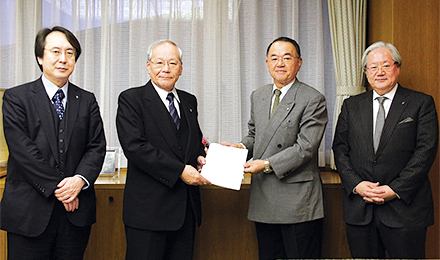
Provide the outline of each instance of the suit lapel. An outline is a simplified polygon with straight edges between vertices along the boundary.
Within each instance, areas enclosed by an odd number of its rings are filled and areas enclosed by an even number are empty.
[[[191,145],[193,134],[192,136],[192,131],[197,131],[196,129],[192,129],[192,121],[195,116],[196,108],[193,108],[189,100],[187,100],[185,95],[181,94],[181,91],[177,90],[181,102],[180,105],[180,109],[181,113],[185,114],[185,118],[187,122],[188,128],[189,137],[187,142],[185,156],[191,154],[189,150],[194,148],[189,145],[190,143]],[[185,162],[189,161],[188,160],[188,158],[184,158]],[[183,118],[183,116],[180,117]]]
[[[76,120],[78,116],[80,101],[81,96],[77,86],[74,85],[69,82],[68,99],[67,105],[66,108],[66,117],[67,121],[65,126],[66,134],[65,147],[67,153],[67,149],[68,151],[70,141],[73,131]]]
[[[370,91],[365,94],[363,99],[358,103],[358,107],[357,111],[360,124],[360,129],[359,133],[361,133],[364,135],[359,137],[361,140],[365,140],[364,147],[368,148],[371,154],[374,154],[373,139],[373,105],[372,96],[374,92]]]
[[[55,158],[59,158],[56,155],[58,154],[57,143],[57,135],[55,131],[56,127],[55,127],[51,111],[53,108],[50,101],[41,79],[36,81],[32,89],[30,94],[43,128],[51,150]]]
[[[379,156],[383,148],[384,147],[394,131],[395,128],[402,113],[408,105],[410,100],[406,91],[399,85],[397,89],[396,93],[393,99],[390,109],[386,118],[383,130],[378,148],[376,156]]]
[[[261,137],[257,143],[260,143],[255,152],[255,157],[259,158],[263,155],[271,140],[276,133],[281,124],[290,113],[295,105],[295,100],[296,94],[302,83],[301,84],[297,79],[292,86],[282,99],[277,108],[271,117],[267,117],[267,123]],[[254,113],[257,115],[269,115],[271,111],[272,91],[272,85],[268,85],[267,89],[265,89],[260,103],[257,100],[257,104],[262,104],[258,109],[264,110]]]
[[[180,159],[181,153],[179,149],[179,143],[175,131],[175,127],[169,119],[170,115],[167,109],[154,88],[150,80],[145,87],[145,94],[144,98],[146,101],[145,105],[147,106],[156,122],[156,124],[163,136],[166,141],[173,151]]]

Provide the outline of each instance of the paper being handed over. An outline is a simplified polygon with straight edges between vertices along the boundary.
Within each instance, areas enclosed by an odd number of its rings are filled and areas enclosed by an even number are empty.
[[[206,158],[206,164],[202,167],[201,175],[211,182],[213,185],[236,190],[240,190],[241,184],[244,174],[244,165],[246,161],[248,150],[232,147],[225,146],[215,143],[211,143]]]

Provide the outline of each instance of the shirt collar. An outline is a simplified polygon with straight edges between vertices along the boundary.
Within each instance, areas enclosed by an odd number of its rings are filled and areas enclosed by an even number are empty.
[[[62,89],[62,90],[64,93],[65,97],[66,98],[62,99],[67,101],[68,86],[69,84],[68,80],[66,83],[62,88],[60,88],[53,83],[43,75],[42,76],[42,81],[45,88],[47,94],[50,99],[52,100],[52,98],[58,90],[58,89]]]
[[[295,78],[292,82],[286,85],[280,89],[274,84],[273,85],[272,93],[273,93],[275,89],[279,89],[281,91],[281,95],[283,95],[291,88],[294,83],[295,83],[296,79]]]
[[[397,82],[396,85],[387,93],[383,95],[382,96],[387,98],[388,100],[392,101],[394,97],[397,90],[398,84]],[[379,95],[377,94],[376,91],[373,90],[373,99],[374,101],[377,97],[381,96]]]
[[[156,91],[159,95],[162,101],[165,101],[167,96],[170,92],[174,94],[174,96],[179,103],[180,103],[180,100],[178,95],[177,92],[176,88],[174,88],[169,92],[159,87],[152,81],[151,82]]]

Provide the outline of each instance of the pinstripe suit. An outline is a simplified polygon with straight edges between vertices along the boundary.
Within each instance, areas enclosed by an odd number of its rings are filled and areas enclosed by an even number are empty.
[[[345,100],[338,121],[334,138],[333,146],[338,172],[341,177],[345,191],[344,198],[344,221],[350,225],[367,225],[373,221],[377,221],[390,228],[422,228],[432,225],[434,221],[432,192],[428,176],[429,170],[435,158],[438,144],[438,121],[434,102],[432,96],[404,88],[399,85],[387,116],[377,152],[373,151],[373,122],[372,111],[373,107],[372,90]],[[362,181],[378,182],[382,185],[387,185],[401,198],[392,200],[381,205],[365,202],[362,197],[354,194],[353,189]]]

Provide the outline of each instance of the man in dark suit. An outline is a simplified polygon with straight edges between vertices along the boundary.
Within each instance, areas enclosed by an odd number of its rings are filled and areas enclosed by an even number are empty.
[[[404,88],[397,82],[401,66],[401,56],[393,45],[377,41],[365,50],[362,60],[364,69],[372,90],[345,100],[338,121],[333,144],[337,168],[345,189],[344,200],[344,218],[351,253],[353,258],[384,258],[386,250],[390,258],[425,258],[426,228],[434,223],[433,200],[428,174],[436,155],[438,143],[438,120],[434,102],[432,96]]]
[[[1,228],[7,231],[8,259],[81,259],[86,248],[92,224],[96,221],[95,193],[93,185],[100,172],[106,151],[106,144],[102,122],[97,102],[93,94],[79,88],[68,81],[81,51],[80,43],[71,32],[61,26],[50,29],[44,29],[38,32],[35,43],[35,55],[43,75],[37,80],[5,91],[3,99],[3,112],[4,132],[9,151],[5,188],[0,209]]]
[[[324,216],[324,203],[322,185],[318,165],[317,152],[328,120],[325,100],[324,96],[313,88],[299,81],[296,76],[300,69],[302,64],[300,49],[296,41],[286,37],[276,38],[268,47],[266,64],[270,73],[274,80],[273,84],[266,85],[253,92],[251,98],[251,117],[249,121],[249,134],[238,144],[222,143],[226,145],[241,148],[246,147],[254,159],[245,164],[245,172],[253,174],[251,186],[248,219],[255,221],[257,234],[260,260],[291,258],[320,258],[321,254],[322,232],[322,220]]]
[[[150,44],[147,55],[147,70],[151,79],[146,85],[129,89],[121,93],[119,97],[116,123],[120,142],[128,161],[127,177],[124,196],[123,217],[126,232],[127,246],[126,259],[192,259],[195,230],[195,226],[201,224],[201,205],[198,185],[210,184],[198,171],[205,162],[202,135],[197,118],[197,101],[193,95],[175,88],[175,84],[182,72],[181,50],[171,41],[161,40]]]

